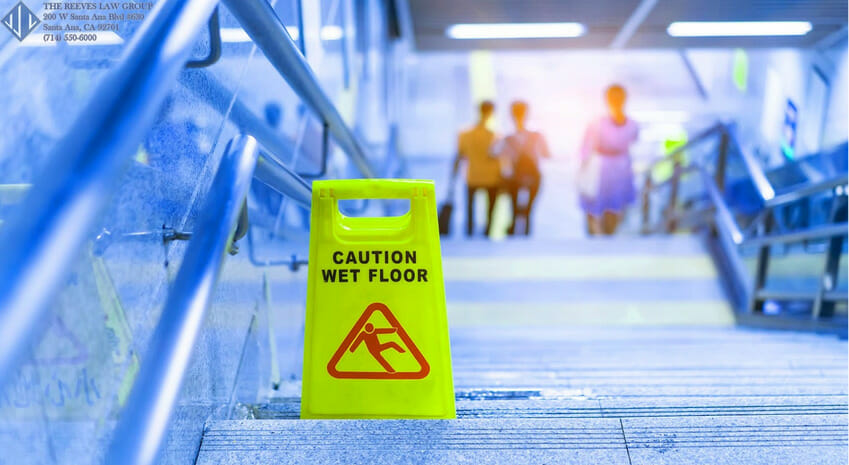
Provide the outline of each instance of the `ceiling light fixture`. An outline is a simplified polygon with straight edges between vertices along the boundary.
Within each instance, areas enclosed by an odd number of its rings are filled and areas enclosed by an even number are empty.
[[[806,21],[741,21],[737,22],[672,22],[667,29],[667,33],[674,37],[712,37],[735,36],[796,36],[805,35],[813,29],[811,23]]]
[[[468,24],[454,24],[446,29],[445,35],[453,39],[507,39],[530,38],[572,38],[581,36],[586,33],[586,28],[583,24],[572,22],[562,22],[560,23],[490,23]]]

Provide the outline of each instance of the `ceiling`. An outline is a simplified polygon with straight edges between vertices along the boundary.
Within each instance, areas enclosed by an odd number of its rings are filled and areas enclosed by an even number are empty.
[[[417,49],[423,51],[432,50],[574,48],[607,48],[643,0],[408,0]],[[845,32],[847,21],[847,0],[658,0],[626,44],[626,48],[733,47],[813,47]],[[814,29],[805,36],[789,37],[677,38],[666,35],[666,28],[672,21],[754,21],[809,20]],[[455,23],[492,23],[496,22],[579,22],[587,26],[588,32],[582,37],[561,39],[518,39],[456,40],[445,37],[445,29]]]

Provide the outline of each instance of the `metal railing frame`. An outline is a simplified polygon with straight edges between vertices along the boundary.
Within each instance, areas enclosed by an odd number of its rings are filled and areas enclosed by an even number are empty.
[[[295,92],[319,117],[340,148],[347,153],[363,175],[371,178],[376,176],[376,170],[372,167],[364,149],[333,104],[323,91],[318,81],[298,47],[290,37],[285,27],[270,4],[265,0],[221,0],[247,33],[259,47],[269,61]]]
[[[736,299],[745,306],[745,312],[751,314],[759,312],[765,299],[782,300],[808,300],[812,302],[812,319],[830,315],[835,301],[847,301],[847,295],[834,291],[842,244],[849,231],[843,207],[834,207],[832,223],[799,231],[773,234],[775,208],[848,184],[847,174],[843,174],[799,186],[789,191],[777,194],[759,163],[752,154],[741,146],[732,125],[718,123],[698,135],[687,144],[674,150],[666,157],[650,165],[647,171],[642,194],[642,233],[649,234],[662,228],[651,224],[651,195],[661,187],[668,187],[669,193],[660,224],[666,233],[675,232],[683,215],[678,212],[678,196],[680,181],[685,175],[698,172],[713,211],[709,217],[720,244],[724,260],[729,269],[736,288],[743,294]],[[817,293],[780,292],[765,289],[772,245],[804,242],[816,239],[827,239],[829,243],[820,287]],[[764,213],[757,219],[758,223],[744,231],[738,224],[723,197],[725,174],[729,153],[733,148],[740,157],[764,207]],[[685,166],[678,155],[717,136],[719,140],[714,175],[710,174],[702,163],[692,162]],[[738,252],[741,246],[758,247],[755,277],[750,277]],[[673,172],[670,178],[658,183],[653,182],[652,173],[655,167],[666,163],[673,163]]]
[[[0,260],[0,389],[10,379],[34,337],[51,301],[98,214],[114,191],[116,183],[154,119],[158,106],[188,60],[195,39],[219,2],[215,0],[166,0],[158,4],[96,94],[51,157],[54,162],[27,195],[16,216],[0,236],[11,244],[32,244],[28,247],[11,248]],[[277,151],[262,153],[255,139],[242,135],[230,144],[215,177],[203,211],[195,227],[175,283],[170,292],[135,385],[106,456],[106,463],[151,464],[156,460],[198,334],[249,185],[253,177],[304,206],[310,206],[311,189],[308,183],[280,162],[278,139],[263,133],[259,124],[244,131],[257,130]],[[333,105],[266,0],[228,2],[231,10],[298,96],[310,106],[322,120],[327,131],[366,177],[375,177],[365,151]]]
[[[176,278],[170,291],[124,410],[113,434],[113,440],[107,452],[105,462],[138,465],[155,463],[163,440],[167,432],[171,416],[179,395],[185,372],[188,367],[196,340],[204,323],[221,268],[234,233],[244,199],[247,194],[258,159],[257,141],[249,136],[237,136],[228,144],[196,224]]]
[[[228,244],[249,184],[244,179],[253,177],[309,209],[311,201],[311,187],[306,181],[280,162],[282,154],[261,152],[252,136],[245,136],[230,143],[218,170],[200,220],[197,224],[176,280],[170,293],[144,362],[107,454],[107,463],[151,464],[155,461],[166,433],[193,347],[203,321]],[[317,113],[324,123],[322,174],[326,168],[327,135],[332,135],[365,176],[373,177],[374,173],[364,150],[321,89],[316,78],[267,2],[261,0],[252,4],[240,3],[230,8],[239,12],[237,16],[277,69],[299,96]],[[277,139],[262,133],[264,140],[280,146]]]
[[[64,139],[57,144],[50,158],[53,164],[41,174],[12,219],[0,230],[0,236],[7,244],[30,244],[26,247],[10,247],[0,258],[0,388],[7,383],[36,335],[52,298],[58,291],[80,247],[89,235],[92,224],[116,187],[116,183],[153,121],[160,104],[188,60],[195,39],[212,16],[218,0],[166,0],[157,4],[129,45],[123,58],[107,76]],[[305,60],[266,0],[239,0],[225,2],[289,85],[321,118],[331,136],[365,176],[374,178],[374,172],[365,151],[321,87]],[[305,183],[280,162],[278,146],[270,154],[261,153],[258,171],[260,179],[277,177],[279,188],[302,204],[309,202]],[[258,125],[245,131],[249,133],[256,129],[270,145],[279,145],[278,139],[265,135]]]
[[[129,399],[118,424],[105,463],[122,463],[134,465],[154,464],[166,433],[188,363],[213,292],[225,254],[229,247],[251,179],[256,179],[308,209],[311,203],[311,186],[293,171],[262,151],[256,139],[247,134],[230,140],[209,191],[201,217],[196,225],[176,279],[173,285]]]
[[[123,59],[105,78],[63,139],[56,144],[49,158],[51,164],[37,176],[35,184],[0,233],[0,240],[9,245],[0,256],[0,389],[14,374],[46,316],[51,301],[60,288],[83,243],[90,235],[93,223],[111,196],[122,174],[154,120],[160,104],[188,58],[196,38],[217,4],[217,0],[165,0],[158,3],[129,45]]]
[[[247,189],[235,190],[233,186],[244,174],[235,179],[233,165],[243,167],[247,160],[255,160],[252,172],[253,177],[307,208],[311,206],[311,187],[304,179],[280,162],[280,154],[262,152],[252,137],[246,136],[230,144],[211,188],[207,205],[195,231],[151,343],[151,354],[147,355],[118,426],[107,456],[107,464],[112,460],[138,465],[154,463],[164,438],[191,352],[211,296],[229,238],[237,219]],[[323,150],[327,151],[327,135],[332,134],[366,176],[373,177],[374,173],[363,149],[320,88],[316,79],[272,10],[260,9],[241,11],[239,19],[258,44],[273,48],[264,51],[278,70],[299,96],[309,103],[324,121],[325,138]],[[251,14],[270,14],[275,21],[252,21]],[[251,6],[256,8],[269,5],[263,0]],[[222,188],[228,193],[223,202],[220,198]],[[245,21],[257,24],[252,29],[245,25]],[[326,153],[323,153],[322,166],[326,166]],[[298,262],[293,258],[291,266],[298,266]],[[275,142],[276,138],[264,137]]]

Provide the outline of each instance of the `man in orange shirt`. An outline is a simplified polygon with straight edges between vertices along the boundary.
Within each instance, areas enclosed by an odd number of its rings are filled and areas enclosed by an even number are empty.
[[[453,167],[452,176],[456,176],[461,160],[465,159],[467,163],[466,175],[467,189],[467,235],[472,236],[474,228],[474,196],[479,189],[483,189],[487,194],[488,204],[487,211],[486,236],[490,233],[493,212],[501,181],[500,163],[498,159],[491,154],[491,148],[496,139],[496,134],[485,126],[494,111],[494,104],[490,101],[483,101],[479,106],[480,118],[475,126],[460,133],[458,139],[458,152]]]

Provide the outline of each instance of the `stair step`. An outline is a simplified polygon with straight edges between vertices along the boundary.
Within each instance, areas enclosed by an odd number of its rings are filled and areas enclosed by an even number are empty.
[[[287,463],[545,463],[644,464],[693,462],[708,463],[838,463],[845,458],[847,442],[846,415],[796,416],[775,415],[766,417],[715,416],[687,418],[499,419],[434,420],[333,420],[287,421],[274,420],[210,421],[206,426],[197,464]]]
[[[587,238],[561,239],[548,239],[534,238],[530,240],[520,237],[497,241],[490,241],[482,238],[468,239],[441,239],[441,249],[444,257],[477,257],[500,256],[505,258],[527,256],[589,256],[602,258],[633,255],[649,255],[657,257],[682,255],[687,256],[705,255],[707,251],[702,238],[696,235],[685,235],[659,236],[626,236]]]
[[[849,408],[845,395],[815,396],[786,396],[764,397],[747,396],[733,397],[665,397],[642,399],[623,398],[603,399],[551,398],[552,393],[539,390],[474,390],[456,393],[457,418],[602,418],[671,417],[706,416],[823,415],[834,415],[845,414]],[[262,404],[245,406],[251,417],[255,419],[294,420],[299,418],[300,403],[298,398],[285,398]]]

